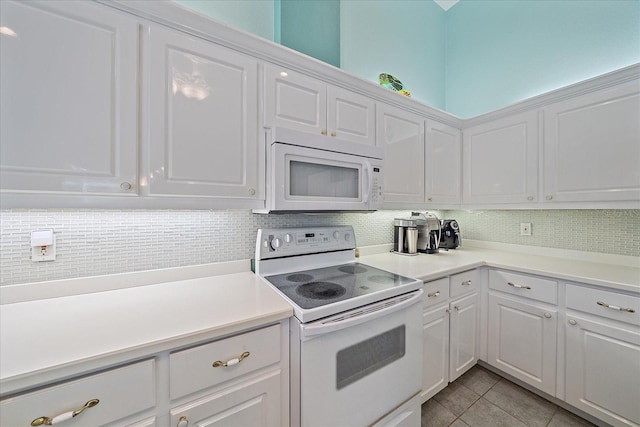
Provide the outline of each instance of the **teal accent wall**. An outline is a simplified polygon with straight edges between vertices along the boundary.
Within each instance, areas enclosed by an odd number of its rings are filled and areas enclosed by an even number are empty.
[[[341,0],[341,35],[340,52],[342,69],[364,79],[378,83],[378,75],[383,72],[391,74],[401,80],[414,99],[440,109],[445,108],[445,11],[432,1],[398,0]]]
[[[640,0],[557,0],[551,1],[535,0],[462,0],[446,13],[446,99],[445,110],[464,118],[491,111],[533,96],[640,62]]]
[[[283,45],[340,68],[340,43],[341,31],[340,0],[280,0],[280,43]]]
[[[228,23],[238,28],[272,41],[274,40],[274,0],[203,0],[172,0],[176,3],[180,5],[212,18]]]

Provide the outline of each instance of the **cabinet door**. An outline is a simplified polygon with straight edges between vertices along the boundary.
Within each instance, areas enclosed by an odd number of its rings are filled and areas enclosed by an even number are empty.
[[[449,381],[449,306],[445,305],[424,313],[423,318],[423,354],[424,360],[423,371],[422,402],[425,402],[440,391],[446,387]]]
[[[478,338],[479,298],[477,293],[472,294],[450,303],[450,350],[449,373],[449,381],[452,382],[477,363],[478,359]]]
[[[337,87],[329,86],[327,90],[327,126],[329,135],[345,140],[372,145],[376,144],[375,135],[375,104],[372,99]]]
[[[438,203],[455,204],[460,203],[461,184],[461,134],[460,130],[444,124],[427,120],[425,140],[425,200],[429,203]]]
[[[1,1],[2,27],[7,29],[1,36],[0,63],[0,182],[3,190],[15,191],[58,192],[65,194],[134,194],[137,189],[138,94],[137,90],[138,58],[138,24],[134,19],[92,2],[21,2]]]
[[[299,73],[270,64],[265,64],[265,74],[264,125],[268,127],[278,126],[327,135],[326,113],[327,109],[327,87],[325,83]]]
[[[555,395],[556,382],[557,326],[557,310],[547,307],[516,301],[493,294],[489,294],[488,344],[488,363],[550,395]]]
[[[613,425],[640,425],[640,334],[637,327],[627,325],[624,327],[618,326],[612,322],[601,320],[591,320],[569,314],[567,318],[566,335],[566,392],[565,399],[568,403]]]
[[[477,204],[502,203],[529,203],[537,201],[538,137],[537,112],[527,112],[469,128],[463,131],[463,202]]]
[[[258,185],[262,162],[258,143],[257,102],[258,65],[256,60],[217,45],[154,25],[150,32],[150,64],[148,68],[150,87],[150,111],[149,194],[154,195],[181,195],[256,199],[263,198],[263,192]]]
[[[544,177],[544,201],[640,201],[640,85],[635,81],[617,87],[560,102],[544,109],[545,125]]]
[[[175,408],[170,411],[172,426],[185,425],[194,427],[241,426],[264,427],[274,427],[283,425],[280,415],[280,385],[281,379],[280,371],[276,371],[252,378],[220,391]]]
[[[379,104],[377,109],[376,132],[377,145],[384,148],[385,173],[384,178],[384,202],[391,202],[422,203],[424,199],[424,119],[419,116],[388,105]]]

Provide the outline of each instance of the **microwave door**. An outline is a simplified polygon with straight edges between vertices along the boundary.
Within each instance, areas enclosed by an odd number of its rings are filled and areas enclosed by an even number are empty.
[[[368,210],[367,198],[368,192],[365,188],[369,180],[365,159],[355,156],[302,147],[276,144],[274,148],[274,200],[275,210],[305,210],[309,211],[326,210]]]

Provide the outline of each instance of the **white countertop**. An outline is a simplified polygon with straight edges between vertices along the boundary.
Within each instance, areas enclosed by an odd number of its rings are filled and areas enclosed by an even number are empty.
[[[640,258],[637,267],[613,264],[594,261],[593,256],[585,254],[586,260],[512,252],[472,247],[461,247],[454,250],[440,252],[436,254],[419,254],[415,256],[405,256],[387,252],[361,256],[360,262],[391,271],[395,273],[428,281],[459,272],[482,266],[486,266],[552,277],[573,282],[602,286],[613,289],[631,292],[640,292]]]
[[[70,376],[85,371],[99,368],[146,356],[161,351],[235,333],[244,330],[280,321],[293,315],[291,306],[273,290],[251,272],[238,273],[55,298],[0,305],[0,382],[2,395],[42,383]]]

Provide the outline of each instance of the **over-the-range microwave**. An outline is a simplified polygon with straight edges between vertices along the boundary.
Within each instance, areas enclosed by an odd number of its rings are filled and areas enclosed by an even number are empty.
[[[373,211],[381,208],[383,196],[383,149],[375,146],[348,141],[333,137],[313,134],[285,128],[265,129],[266,157],[266,196],[265,209],[255,209],[254,213],[320,212],[343,211]]]

